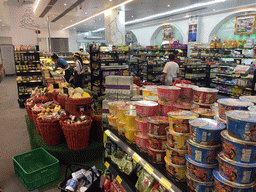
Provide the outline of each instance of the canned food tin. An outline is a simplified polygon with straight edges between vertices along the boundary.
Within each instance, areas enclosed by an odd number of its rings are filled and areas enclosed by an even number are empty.
[[[221,145],[217,145],[207,146],[196,143],[189,139],[188,142],[188,154],[190,158],[194,161],[204,164],[215,164],[218,162],[216,158],[218,153],[221,149]]]
[[[190,139],[195,142],[204,145],[216,145],[220,143],[221,142],[221,138],[220,134],[223,129],[225,129],[226,126],[223,124],[218,123],[216,120],[209,119],[205,118],[196,118],[198,119],[193,119],[189,121],[190,125]]]
[[[250,142],[238,139],[235,138],[229,135],[227,130],[225,130],[221,132],[222,140],[222,145],[223,151],[225,156],[234,161],[244,163],[256,163],[256,142]]]
[[[215,170],[213,171],[214,179],[214,186],[215,192],[249,192],[255,192],[256,181],[250,184],[237,184],[229,181],[223,177],[221,175],[219,170]]]
[[[247,111],[233,110],[235,111],[230,111],[226,112],[227,118],[227,126],[229,135],[243,140],[252,142],[256,142],[256,113],[248,111]]]
[[[165,129],[169,124],[168,118],[164,116],[155,116],[151,117],[148,117],[147,122],[148,120],[148,132],[151,134],[162,136],[162,135],[166,135],[166,131]]]
[[[175,132],[171,130],[168,128],[166,128],[167,136],[167,142],[170,147],[178,149],[186,150],[187,148],[187,141],[189,137],[189,133],[181,133]]]
[[[198,163],[194,161],[187,155],[185,155],[187,162],[187,171],[189,176],[202,182],[213,182],[214,178],[213,177],[212,171],[217,167],[218,167],[218,164],[210,164],[212,165],[206,164]]]
[[[153,135],[149,133],[148,135],[149,139],[149,145],[152,149],[159,150],[165,150],[166,148],[166,143],[167,139],[165,135],[163,136]]]
[[[164,159],[166,163],[166,169],[169,176],[175,180],[181,182],[185,181],[186,177],[186,165],[178,165],[174,164],[167,160],[166,156]]]
[[[167,143],[166,148],[166,156],[167,160],[174,164],[179,165],[184,165],[186,164],[186,160],[185,155],[187,154],[187,150],[183,150],[177,149],[170,147]]]
[[[256,171],[256,163],[251,164],[245,163],[236,162],[227,158],[224,154],[223,152],[222,152],[218,154],[219,167],[220,173],[224,178],[232,182],[240,184],[249,184],[255,181]]]

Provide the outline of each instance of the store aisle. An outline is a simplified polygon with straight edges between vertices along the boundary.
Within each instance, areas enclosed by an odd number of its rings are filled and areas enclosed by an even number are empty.
[[[24,116],[26,113],[26,109],[20,109],[17,100],[17,85],[15,76],[7,76],[0,84],[0,185],[2,188],[3,192],[26,192],[28,191],[18,179],[14,172],[12,157],[14,156],[30,150],[30,146],[29,137],[27,130]],[[35,192],[38,190],[33,190]]]

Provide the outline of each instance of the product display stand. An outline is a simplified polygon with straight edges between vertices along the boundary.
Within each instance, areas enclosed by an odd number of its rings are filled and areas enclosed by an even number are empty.
[[[169,191],[181,192],[186,191],[187,191],[187,187],[186,183],[183,183],[177,182],[172,178],[169,177],[166,173],[166,171],[163,165],[154,164],[148,160],[148,156],[137,149],[136,145],[129,144],[125,138],[119,135],[118,135],[117,131],[109,129],[107,129],[104,133],[104,141],[108,137],[121,148],[125,152],[131,157],[138,163],[163,186]],[[110,167],[110,163],[107,161],[108,162],[104,164],[108,167]]]
[[[42,78],[42,74],[40,68],[40,63],[39,52],[35,51],[15,51],[15,58],[16,74],[17,78],[18,96],[19,107],[24,107],[24,104],[27,98],[29,98],[32,90],[32,88],[39,86],[43,86]]]

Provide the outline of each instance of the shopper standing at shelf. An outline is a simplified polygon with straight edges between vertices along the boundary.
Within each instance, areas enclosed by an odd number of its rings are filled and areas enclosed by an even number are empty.
[[[70,66],[67,62],[66,60],[62,59],[61,59],[54,53],[51,57],[53,62],[55,62],[55,66],[54,71],[58,69],[57,68],[61,67],[64,71],[65,69],[65,76],[64,76],[67,82],[71,81],[70,80],[71,75]]]
[[[178,76],[179,72],[179,66],[175,61],[176,56],[174,54],[170,54],[169,57],[169,62],[166,63],[164,68],[163,71],[162,83],[168,86],[171,86],[173,81],[175,81]]]
[[[81,57],[79,53],[75,53],[74,56],[75,63],[74,70],[75,83],[75,87],[82,87],[82,84],[83,80],[82,82],[83,76],[82,72],[83,70],[83,62]]]

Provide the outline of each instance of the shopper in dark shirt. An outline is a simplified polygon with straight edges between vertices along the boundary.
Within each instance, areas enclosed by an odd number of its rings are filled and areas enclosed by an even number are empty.
[[[65,69],[65,76],[64,76],[67,82],[69,82],[71,75],[70,66],[67,62],[66,60],[62,59],[61,59],[54,53],[51,57],[53,62],[55,62],[55,66],[54,71],[59,67],[63,69],[64,71]]]

